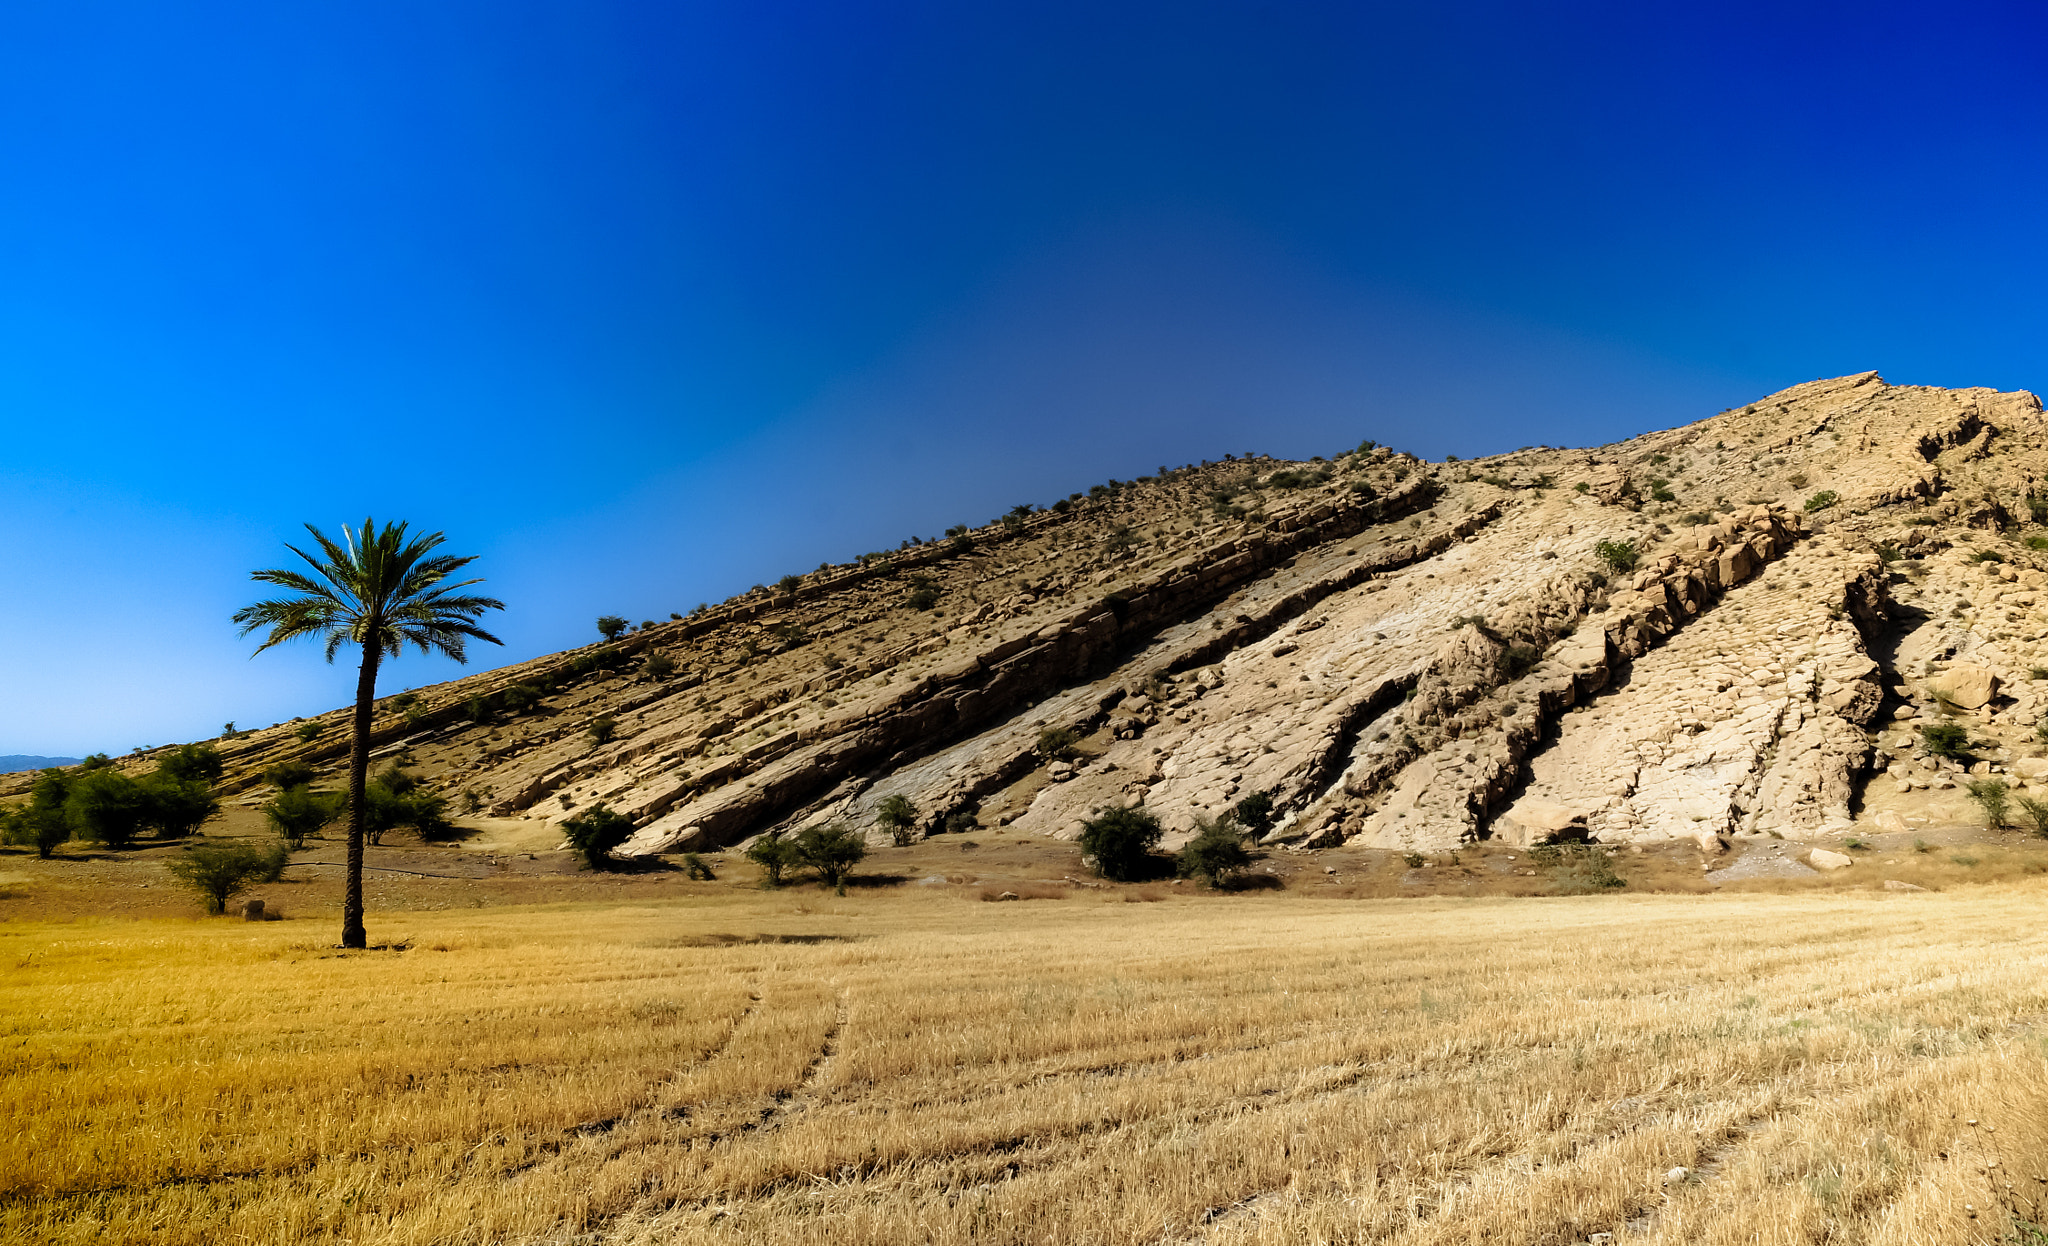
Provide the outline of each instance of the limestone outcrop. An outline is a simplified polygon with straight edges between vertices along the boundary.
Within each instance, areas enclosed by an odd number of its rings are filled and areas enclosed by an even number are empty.
[[[1959,808],[1972,772],[2035,788],[2048,781],[2048,751],[2035,729],[2048,705],[2048,430],[2032,394],[1890,385],[1871,373],[1808,383],[1696,423],[1588,451],[1536,447],[1470,462],[1429,464],[1378,446],[1307,463],[1235,458],[1107,484],[1043,510],[786,581],[613,642],[469,677],[381,705],[376,747],[498,815],[559,819],[602,802],[637,822],[629,853],[717,847],[827,819],[871,825],[882,800],[908,797],[922,834],[997,823],[1068,838],[1108,805],[1144,805],[1178,838],[1256,792],[1274,802],[1273,846],[1342,842],[1424,851],[1475,839],[1691,840],[1710,852],[1738,835],[1809,836],[1880,818],[1905,827]],[[254,792],[261,767],[291,755],[334,766],[345,751],[343,710],[331,714],[228,741],[231,786]],[[1961,758],[1930,751],[1923,727],[1960,724],[1971,743]],[[614,725],[601,745],[588,730],[601,717]]]

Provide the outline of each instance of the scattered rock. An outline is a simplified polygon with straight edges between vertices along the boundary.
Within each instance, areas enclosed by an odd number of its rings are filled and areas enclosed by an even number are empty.
[[[1851,866],[1855,863],[1853,858],[1847,855],[1829,850],[1816,848],[1810,851],[1807,857],[1808,862],[1816,868],[1824,870],[1833,870]]]
[[[1892,891],[1907,892],[1922,892],[1927,888],[1898,880],[1888,879],[1883,882],[1884,889]]]

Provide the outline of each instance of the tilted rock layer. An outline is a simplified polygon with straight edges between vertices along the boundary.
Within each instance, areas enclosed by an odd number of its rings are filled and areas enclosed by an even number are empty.
[[[2021,785],[2048,778],[2035,728],[2048,704],[2048,510],[2029,503],[2047,469],[2040,404],[2032,394],[1894,386],[1867,374],[1808,383],[1694,424],[1594,450],[1534,448],[1471,462],[1426,463],[1379,447],[1303,464],[1234,459],[1102,487],[1047,511],[816,573],[602,645],[473,676],[380,706],[377,745],[452,793],[473,792],[492,814],[559,819],[602,803],[637,822],[629,854],[712,848],[828,819],[872,826],[881,801],[902,794],[919,812],[915,835],[997,823],[1068,838],[1109,805],[1144,805],[1178,838],[1255,792],[1269,793],[1279,812],[1271,843],[1433,850],[1476,838],[1632,840],[1819,833],[1878,816],[1902,825],[1956,809],[1963,764],[1927,755],[1918,728],[1945,718],[1973,734],[1975,770]],[[345,753],[343,710],[309,744],[291,724],[229,741],[230,783],[255,792],[260,768],[290,755],[335,764]],[[606,717],[614,731],[599,745],[588,728]]]

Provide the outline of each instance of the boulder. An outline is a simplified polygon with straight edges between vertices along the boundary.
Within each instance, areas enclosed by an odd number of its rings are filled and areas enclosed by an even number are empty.
[[[1930,681],[1930,688],[1963,709],[1978,709],[1987,704],[1996,693],[1999,681],[1995,673],[1980,664],[1966,662],[1957,664]]]
[[[2035,782],[2048,777],[2048,758],[2032,757],[2024,757],[2015,760],[2011,765],[2012,772],[2024,781]]]
[[[1909,892],[1924,892],[1926,888],[1899,880],[1888,879],[1883,882],[1884,889],[1892,891]]]
[[[1854,859],[1847,855],[1829,850],[1815,848],[1808,854],[1807,862],[1816,869],[1833,870],[1848,867],[1854,865]]]
[[[1891,832],[1902,832],[1908,829],[1907,825],[1902,815],[1897,810],[1887,810],[1878,814],[1874,821],[1875,825],[1880,831]],[[1910,782],[1904,786],[1910,791]]]

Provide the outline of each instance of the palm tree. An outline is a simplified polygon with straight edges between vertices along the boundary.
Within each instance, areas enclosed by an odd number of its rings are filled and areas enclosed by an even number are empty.
[[[428,554],[445,540],[439,532],[408,540],[406,523],[377,525],[367,517],[360,530],[343,527],[345,545],[332,541],[311,524],[305,525],[324,557],[319,559],[287,543],[287,548],[310,566],[314,575],[290,568],[252,571],[252,579],[286,588],[299,595],[260,601],[234,613],[242,635],[269,628],[257,653],[288,640],[307,636],[323,641],[329,663],[343,645],[360,645],[361,653],[350,760],[347,872],[342,939],[344,948],[366,947],[362,890],[367,773],[375,682],[381,660],[398,655],[405,643],[413,643],[423,654],[438,651],[462,663],[466,637],[503,644],[476,624],[485,610],[503,609],[503,603],[490,597],[452,594],[482,580],[445,583],[449,576],[475,558]]]

